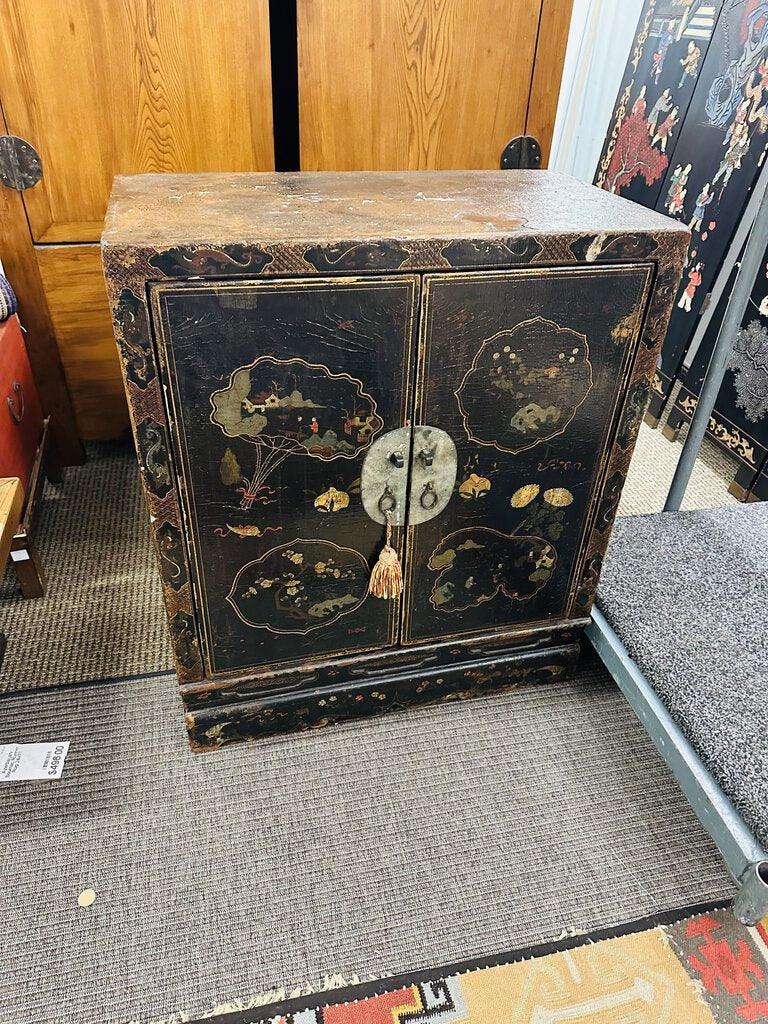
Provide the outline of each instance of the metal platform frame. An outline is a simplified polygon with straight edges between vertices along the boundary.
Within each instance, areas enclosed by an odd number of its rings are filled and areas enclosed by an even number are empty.
[[[718,847],[729,871],[739,886],[733,905],[734,914],[741,922],[753,925],[768,913],[768,854],[754,838],[736,809],[723,792],[626,649],[601,612],[596,607],[592,613],[592,621],[586,632],[595,649],[667,764],[697,816]]]
[[[738,812],[704,764],[600,610],[595,606],[586,634],[670,769],[699,819],[714,841],[738,887],[732,910],[740,922],[752,926],[768,914],[768,854],[756,840]],[[751,288],[762,262],[768,230],[768,187],[763,174],[750,204],[753,219],[739,269],[702,387],[697,405],[664,508],[665,512],[679,510],[731,356],[736,335],[749,300]]]

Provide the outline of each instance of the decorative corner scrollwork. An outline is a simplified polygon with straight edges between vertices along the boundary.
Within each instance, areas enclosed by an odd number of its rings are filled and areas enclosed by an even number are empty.
[[[624,451],[628,450],[636,435],[643,417],[649,396],[649,387],[646,379],[638,379],[631,386],[617,434],[617,444]]]
[[[182,537],[180,531],[170,523],[166,522],[157,529],[155,535],[158,550],[160,571],[163,582],[178,592],[186,584],[188,577],[185,561]]]
[[[620,471],[616,471],[606,483],[595,527],[599,534],[605,533],[612,525],[617,511],[625,477]]]
[[[147,418],[136,425],[137,447],[140,459],[140,467],[146,485],[153,495],[161,499],[167,495],[173,486],[169,457],[167,433],[164,426],[151,419]]]
[[[575,599],[576,605],[581,609],[587,609],[591,604],[596,593],[603,562],[603,556],[599,553],[595,553],[587,562],[584,567],[580,586]]]
[[[156,376],[151,347],[145,302],[127,287],[121,291],[118,301],[114,325],[115,335],[125,369],[125,377],[143,391]]]
[[[177,246],[155,253],[149,260],[149,264],[168,278],[173,278],[202,275],[258,275],[274,260],[272,253],[255,245],[233,244],[224,249],[189,246]]]

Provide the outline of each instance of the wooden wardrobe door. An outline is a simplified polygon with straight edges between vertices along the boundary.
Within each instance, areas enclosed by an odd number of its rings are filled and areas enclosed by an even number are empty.
[[[360,480],[362,461],[375,438],[408,422],[412,401],[412,349],[419,279],[405,275],[387,278],[351,278],[161,284],[151,286],[153,316],[161,355],[168,369],[165,382],[195,578],[195,597],[209,675],[385,646],[397,640],[397,603],[367,596],[370,571],[383,541],[383,528],[368,517],[361,504]],[[168,584],[173,587],[174,551],[167,551]],[[156,423],[137,424],[137,432],[158,430]],[[150,435],[141,446],[143,451],[155,441]]]
[[[299,89],[301,165],[303,170],[390,170],[498,168],[502,152],[509,139],[526,132],[538,136],[542,146],[542,167],[548,158],[573,0],[298,0]]]
[[[120,435],[128,421],[103,280],[98,242],[114,176],[135,173],[273,170],[274,160],[268,0],[54,0],[8,0],[0,5],[0,130],[25,138],[41,155],[42,179],[20,197],[9,213],[14,220],[10,241],[16,251],[4,254],[32,341],[33,364],[47,411],[54,413],[54,437],[66,462],[77,461],[72,406],[80,439],[107,439]],[[2,225],[0,239],[8,242],[8,226]],[[69,405],[59,360],[72,398]]]
[[[43,174],[40,183],[23,194],[34,242],[83,242],[99,240],[113,176],[117,174],[156,172],[267,170],[273,169],[272,107],[267,0],[228,0],[223,4],[198,0],[57,0],[54,4],[28,0],[8,0],[3,6],[3,30],[0,36],[0,94],[9,131],[26,139],[40,152]]]
[[[649,264],[570,268],[544,268],[482,273],[426,276],[423,284],[420,352],[413,422],[440,428],[451,436],[458,450],[458,473],[452,499],[440,516],[408,529],[404,610],[405,636],[409,642],[502,631],[524,621],[528,625],[563,619],[569,612],[574,579],[587,529],[595,516],[594,499],[612,437],[616,408],[631,369],[628,354],[641,327],[652,271]],[[411,508],[420,499],[412,487]]]

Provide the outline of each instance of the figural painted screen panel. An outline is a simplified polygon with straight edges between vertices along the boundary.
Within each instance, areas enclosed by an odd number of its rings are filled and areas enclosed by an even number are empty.
[[[387,645],[397,640],[396,604],[367,596],[369,573],[381,543],[382,528],[364,513],[359,494],[362,458],[380,434],[403,425],[410,415],[412,352],[418,278],[404,275],[393,278],[185,283],[150,286],[155,332],[165,368],[165,385],[196,581],[196,596],[208,671],[211,675]]]
[[[593,505],[620,398],[624,395],[653,273],[651,264],[600,267],[521,269],[507,272],[425,276],[422,292],[421,334],[414,421],[439,427],[452,437],[458,449],[458,475],[453,499],[441,517],[409,529],[403,616],[406,639],[411,642],[486,632],[563,618],[568,612],[573,577],[586,528],[595,512]],[[624,480],[608,483],[606,500],[616,500],[605,520],[608,529]],[[645,395],[638,392],[636,415],[641,417]]]

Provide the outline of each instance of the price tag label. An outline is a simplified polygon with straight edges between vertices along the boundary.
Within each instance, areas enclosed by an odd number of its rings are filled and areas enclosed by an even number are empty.
[[[8,782],[30,780],[55,780],[61,777],[69,746],[69,741],[54,741],[45,743],[0,744],[0,782]]]

